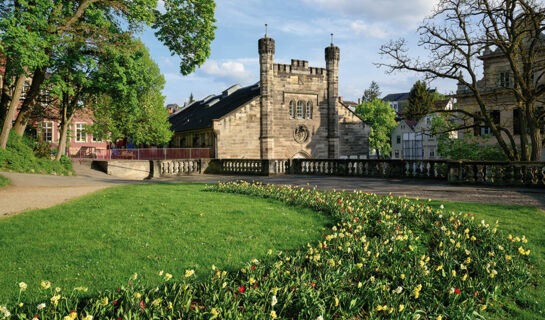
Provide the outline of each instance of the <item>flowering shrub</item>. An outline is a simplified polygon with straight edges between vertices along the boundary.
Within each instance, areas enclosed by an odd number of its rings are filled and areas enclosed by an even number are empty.
[[[272,319],[281,318],[326,319],[354,318],[447,319],[478,318],[489,308],[493,309],[499,297],[512,295],[529,280],[527,239],[503,234],[497,231],[497,223],[490,225],[484,221],[475,221],[472,215],[432,209],[429,205],[404,198],[361,193],[323,192],[310,189],[245,183],[226,183],[209,187],[211,191],[228,192],[275,199],[287,204],[310,208],[333,216],[339,223],[323,232],[321,241],[292,252],[268,252],[269,257],[263,261],[253,260],[237,272],[229,273],[212,266],[210,279],[202,282],[196,281],[194,270],[187,270],[181,279],[174,280],[171,274],[161,271],[157,273],[165,282],[160,288],[146,288],[139,284],[138,274],[134,274],[124,286],[110,292],[105,292],[91,298],[80,298],[80,293],[86,288],[79,288],[67,293],[46,281],[41,282],[45,300],[38,305],[16,304],[8,307],[0,306],[0,318],[32,319],[147,319],[156,318],[179,319]],[[19,283],[22,301],[27,284]]]

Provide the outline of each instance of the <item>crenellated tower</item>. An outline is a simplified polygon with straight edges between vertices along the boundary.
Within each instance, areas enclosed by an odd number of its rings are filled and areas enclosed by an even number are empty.
[[[261,97],[260,122],[260,149],[261,159],[273,159],[274,138],[272,134],[273,130],[272,126],[273,102],[273,82],[274,72],[273,68],[274,64],[275,44],[274,39],[270,38],[265,33],[265,37],[259,40],[258,45],[259,49],[260,69],[260,93]]]
[[[331,159],[339,159],[339,124],[338,115],[336,111],[336,106],[338,98],[338,76],[340,56],[340,49],[336,46],[332,42],[330,46],[326,47],[325,53],[327,76],[328,114],[327,112],[328,133],[327,137],[328,143],[328,157]]]

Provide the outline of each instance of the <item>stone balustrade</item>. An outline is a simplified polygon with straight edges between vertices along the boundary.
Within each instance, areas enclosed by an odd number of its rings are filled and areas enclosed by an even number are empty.
[[[198,174],[202,172],[202,160],[198,159],[184,159],[182,160],[173,160],[157,161],[159,166],[160,176],[170,176],[185,175]]]
[[[394,178],[434,179],[447,181],[451,183],[470,184],[479,184],[503,186],[534,186],[541,187],[545,186],[545,162],[487,162],[465,161],[429,160],[389,160],[367,159],[309,159],[271,160],[233,159],[225,159],[221,160],[212,160],[210,168],[214,162],[216,170],[206,172],[210,173],[244,175],[263,175],[290,174],[361,177]]]

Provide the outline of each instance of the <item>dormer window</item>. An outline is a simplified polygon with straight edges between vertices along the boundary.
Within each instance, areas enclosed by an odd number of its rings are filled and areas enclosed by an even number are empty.
[[[295,105],[294,101],[290,101],[289,106],[290,119],[295,119]]]
[[[297,103],[297,118],[300,119],[304,119],[304,103],[305,102],[299,101]]]

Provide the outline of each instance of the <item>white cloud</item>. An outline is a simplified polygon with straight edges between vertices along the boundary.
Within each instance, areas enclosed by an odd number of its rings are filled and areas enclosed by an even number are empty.
[[[374,24],[367,24],[360,20],[351,23],[351,29],[359,35],[359,34],[363,33],[366,37],[371,38],[376,38],[383,39],[389,36],[391,34],[384,25]]]
[[[255,80],[251,71],[246,70],[244,63],[236,60],[230,60],[223,62],[218,63],[217,61],[213,60],[209,60],[203,64],[200,69],[204,74],[217,78],[226,82],[239,82],[243,84],[246,84]]]
[[[429,15],[437,2],[437,0],[345,0],[301,0],[305,3],[311,6],[342,13],[349,16],[354,16],[375,22],[393,22],[403,27],[414,28],[427,16]]]

